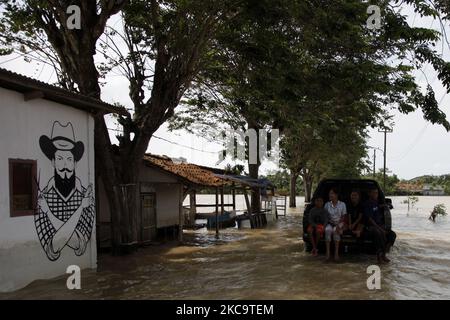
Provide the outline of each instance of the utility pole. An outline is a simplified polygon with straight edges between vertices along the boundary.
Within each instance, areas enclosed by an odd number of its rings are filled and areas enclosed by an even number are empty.
[[[373,149],[374,154],[373,155],[373,172],[372,172],[374,180],[376,177],[376,152],[377,150],[381,152],[384,152],[383,149],[377,148],[379,147],[368,146],[368,148]]]
[[[373,159],[373,177],[375,180],[376,174],[376,150],[374,147],[373,152],[374,152]]]
[[[392,133],[393,131],[393,129],[385,126],[382,130],[379,130],[379,132],[383,132],[384,134],[384,158],[383,177],[383,190],[386,191],[386,157],[387,139],[387,133]]]

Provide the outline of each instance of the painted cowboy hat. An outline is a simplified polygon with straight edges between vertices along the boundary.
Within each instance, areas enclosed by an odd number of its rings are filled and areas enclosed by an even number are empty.
[[[41,149],[48,159],[53,160],[56,150],[70,151],[74,154],[74,159],[77,163],[82,157],[84,152],[84,145],[82,141],[75,142],[74,130],[72,125],[69,121],[66,125],[62,125],[59,121],[55,121],[52,128],[51,137],[46,136],[42,135],[39,140],[39,144]]]

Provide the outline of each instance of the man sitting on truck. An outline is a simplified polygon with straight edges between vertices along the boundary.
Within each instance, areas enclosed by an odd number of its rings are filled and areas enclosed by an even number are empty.
[[[364,208],[364,216],[365,224],[370,235],[373,240],[376,247],[378,263],[389,262],[391,261],[386,257],[386,254],[394,243],[396,238],[396,234],[391,230],[387,230],[384,224],[384,204],[380,205],[378,200],[379,192],[377,188],[372,188],[369,192],[369,200],[365,203]]]
[[[358,238],[360,238],[362,232],[364,228],[363,219],[363,208],[360,198],[361,200],[360,192],[357,190],[353,190],[350,195],[350,201],[347,205],[347,210],[346,223],[348,226],[348,230]]]
[[[310,237],[313,248],[311,252],[313,256],[318,256],[318,245],[320,238],[324,236],[325,227],[328,222],[328,212],[323,207],[324,202],[322,197],[316,197],[314,201],[315,206],[310,210],[309,215],[309,224],[307,230]]]

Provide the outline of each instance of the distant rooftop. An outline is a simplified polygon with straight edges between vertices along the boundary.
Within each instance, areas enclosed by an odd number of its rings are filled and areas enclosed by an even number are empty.
[[[165,171],[173,174],[181,178],[187,182],[198,186],[215,187],[223,186],[228,184],[228,181],[218,177],[211,171],[197,165],[185,162],[174,161],[170,158],[166,156],[160,156],[151,154],[147,154],[143,157],[146,164],[152,166],[157,167]]]

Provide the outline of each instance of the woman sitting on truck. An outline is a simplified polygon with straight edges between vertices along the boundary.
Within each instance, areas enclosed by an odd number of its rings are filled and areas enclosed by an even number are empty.
[[[340,238],[345,228],[344,217],[347,213],[346,207],[345,203],[338,200],[338,194],[335,188],[329,191],[329,197],[330,201],[326,203],[324,208],[328,211],[329,215],[328,224],[325,229],[326,251],[326,257],[328,262],[330,259],[330,247],[331,239],[333,238],[335,245],[334,259],[339,261],[339,245],[341,238]]]

